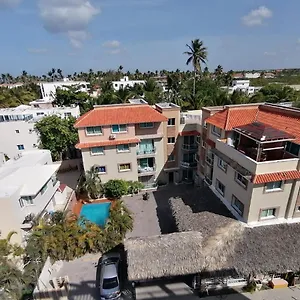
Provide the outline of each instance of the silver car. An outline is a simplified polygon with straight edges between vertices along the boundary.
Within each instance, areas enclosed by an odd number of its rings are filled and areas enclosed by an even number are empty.
[[[118,270],[120,258],[120,253],[109,253],[103,255],[100,262],[100,281],[99,285],[100,293],[101,300],[105,300],[110,299],[110,300],[119,299],[121,295],[119,278],[118,274]]]

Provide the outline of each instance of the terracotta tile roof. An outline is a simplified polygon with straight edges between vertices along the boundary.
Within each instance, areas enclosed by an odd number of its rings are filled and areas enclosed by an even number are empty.
[[[277,111],[271,110],[265,105],[261,105],[257,107],[249,107],[227,108],[221,111],[206,119],[206,122],[213,125],[226,130],[232,130],[233,128],[241,126],[255,122],[260,122],[267,125],[271,126],[277,129],[285,132],[291,135],[296,137],[295,142],[300,144],[300,114],[298,115],[282,109]]]
[[[95,147],[106,146],[111,146],[124,144],[139,143],[140,141],[140,139],[136,138],[131,138],[133,139],[115,140],[106,140],[94,142],[86,143],[79,143],[74,146],[78,149],[82,149]]]
[[[206,123],[208,123],[216,126],[217,127],[227,130],[231,130],[235,127],[245,125],[254,122],[256,119],[257,114],[259,110],[258,111],[258,106],[253,107],[252,105],[251,107],[227,108],[215,114],[207,119],[206,118]]]
[[[179,133],[179,136],[187,136],[200,135],[200,133],[199,132],[194,130],[195,131],[183,131]]]
[[[127,105],[121,106],[109,106],[97,107],[78,118],[75,124],[75,128],[104,125],[123,124],[133,124],[147,122],[162,122],[167,121],[167,118],[150,106],[148,105]]]
[[[276,181],[287,180],[296,179],[300,179],[300,171],[294,170],[292,171],[288,171],[273,173],[262,174],[256,175],[253,178],[253,183],[256,184],[272,182]]]

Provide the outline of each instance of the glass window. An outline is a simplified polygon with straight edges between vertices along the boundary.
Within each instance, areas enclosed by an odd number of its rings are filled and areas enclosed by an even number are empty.
[[[42,196],[47,189],[48,187],[48,181],[42,188],[40,191],[41,193]]]
[[[232,195],[232,206],[239,214],[239,215],[243,216],[244,208],[244,204],[234,195]]]
[[[99,173],[106,173],[106,166],[97,166],[96,169],[98,172]]]
[[[127,132],[127,125],[125,124],[115,124],[117,125],[112,125],[112,132],[115,133],[123,132]]]
[[[92,147],[90,150],[92,155],[104,154],[104,147]]]
[[[103,279],[103,289],[108,290],[114,289],[119,286],[117,277],[112,277],[114,278],[107,278]]]
[[[174,144],[175,142],[175,137],[168,137],[168,144]]]
[[[120,144],[122,145],[117,145],[117,152],[126,152],[130,151],[129,144]]]
[[[217,178],[216,180],[216,188],[219,193],[223,196],[224,196],[225,192],[225,187]]]
[[[33,203],[33,197],[31,196],[24,196],[19,200],[22,200],[23,204],[24,205],[26,206],[34,204]]]
[[[65,113],[64,114],[65,117],[70,117],[71,116],[71,112],[67,112]]]
[[[235,178],[236,182],[245,188],[247,188],[248,180],[243,176],[239,173],[237,172],[235,172]]]
[[[213,125],[212,128],[212,133],[217,136],[221,136],[221,128],[219,128]]]
[[[266,190],[277,190],[281,189],[282,185],[282,181],[278,181],[274,182],[270,182],[266,184]]]
[[[168,121],[168,126],[174,126],[175,124],[175,118],[169,118]]]
[[[168,161],[175,161],[175,155],[174,154],[170,154],[168,157]]]
[[[15,130],[16,133],[20,133],[20,131],[19,130]]]
[[[21,145],[17,145],[18,150],[24,150],[25,148],[23,144],[19,144]]]
[[[219,158],[218,161],[218,167],[224,171],[225,173],[227,170],[227,162],[226,164],[224,160],[223,162],[223,160]]]
[[[276,216],[276,209],[274,208],[270,208],[272,209],[265,209],[261,211],[261,218],[271,218]]]
[[[152,122],[148,122],[144,123],[140,123],[139,126],[141,128],[153,128],[154,127],[154,123]]]
[[[24,203],[21,197],[19,200],[19,204],[22,209],[24,207]]]
[[[123,163],[125,164],[120,164],[119,167],[119,171],[127,171],[131,170],[131,166],[130,163]]]
[[[86,134],[89,135],[97,135],[102,134],[102,127],[100,126],[96,126],[92,127],[86,127]]]
[[[290,153],[297,156],[299,155],[299,150],[300,146],[296,144],[291,142],[287,142],[287,145],[286,150]]]

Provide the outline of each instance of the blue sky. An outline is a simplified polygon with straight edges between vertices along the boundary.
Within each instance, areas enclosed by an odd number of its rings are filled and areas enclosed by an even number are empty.
[[[184,45],[196,37],[203,40],[208,49],[208,67],[212,70],[220,63],[225,70],[236,69],[254,69],[300,67],[300,0],[283,1],[277,0],[208,0],[48,0],[0,0],[0,18],[2,38],[0,64],[2,73],[18,74],[23,70],[37,74],[43,74],[53,67],[60,68],[67,74],[76,71],[117,69],[120,64],[127,70],[133,71],[137,68],[142,71],[161,69],[187,69],[185,64],[186,58],[182,53],[186,50]]]

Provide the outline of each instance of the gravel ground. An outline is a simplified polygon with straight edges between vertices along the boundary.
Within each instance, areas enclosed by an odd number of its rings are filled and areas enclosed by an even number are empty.
[[[155,235],[159,235],[161,232],[157,215],[157,205],[153,193],[149,193],[149,200],[146,201],[142,199],[142,194],[132,196],[128,196],[123,199],[128,208],[132,211],[134,219],[134,226],[133,231],[127,234],[127,237],[148,236]]]

